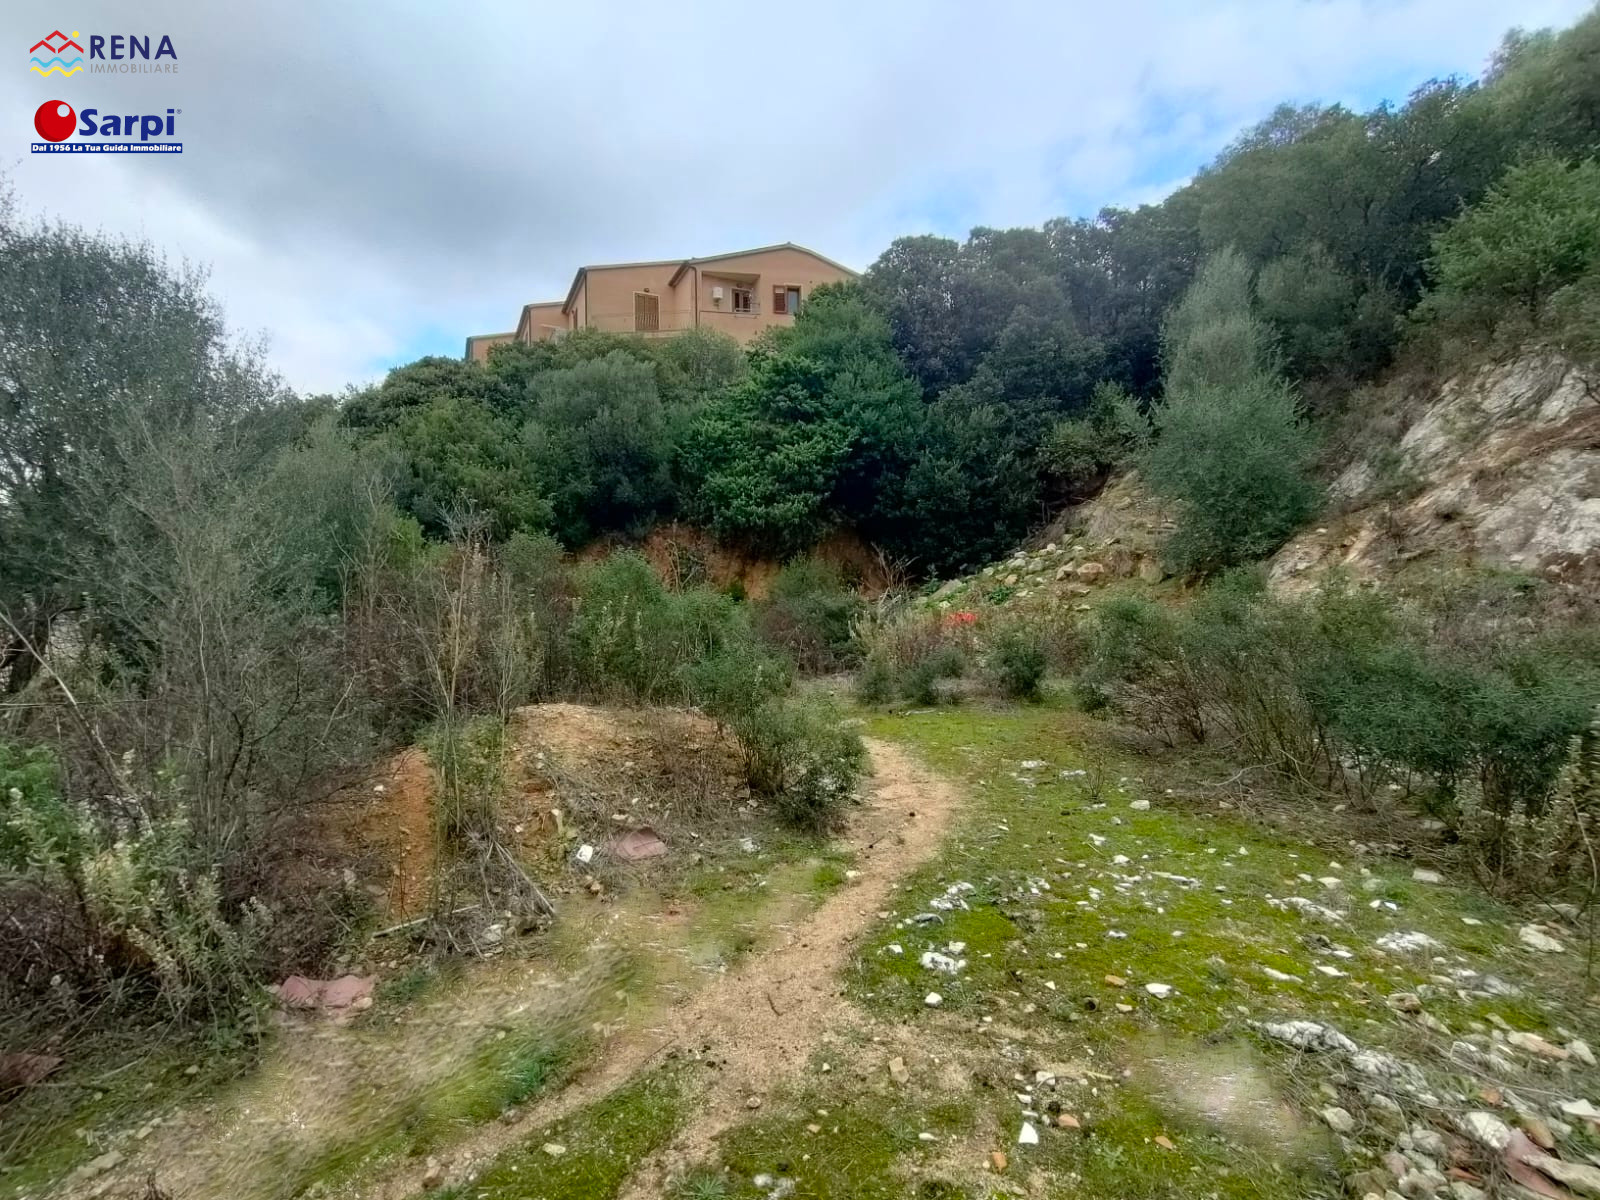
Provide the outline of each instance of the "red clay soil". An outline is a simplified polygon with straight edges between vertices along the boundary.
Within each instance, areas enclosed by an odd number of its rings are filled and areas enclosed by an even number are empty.
[[[580,561],[594,561],[625,545],[639,551],[670,586],[704,583],[723,590],[737,583],[751,600],[765,599],[782,564],[779,560],[752,555],[721,544],[704,531],[674,521],[654,528],[642,541],[623,542],[609,539],[591,544],[578,554]],[[869,598],[882,592],[890,583],[885,565],[873,549],[850,531],[836,531],[810,550],[811,555],[836,566]]]

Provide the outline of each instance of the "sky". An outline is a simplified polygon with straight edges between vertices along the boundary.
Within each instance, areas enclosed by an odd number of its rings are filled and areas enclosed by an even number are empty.
[[[1364,109],[1437,76],[1479,74],[1508,28],[1570,25],[1590,0],[1122,0],[1118,3],[909,0],[808,0],[804,5],[747,1],[531,0],[469,4],[110,2],[41,5],[12,1],[0,17],[13,65],[0,71],[0,157],[25,211],[152,242],[170,257],[210,266],[212,287],[240,336],[267,339],[269,360],[297,391],[338,391],[427,353],[460,355],[466,334],[511,330],[524,302],[562,297],[580,264],[687,257],[791,240],[863,269],[897,236],[931,232],[962,238],[973,226],[1014,226],[1160,199],[1279,102],[1340,102]],[[103,112],[163,114],[172,107],[182,155],[32,154],[34,110],[52,99]],[[51,75],[31,74],[29,46],[53,31],[171,37],[176,73]]]

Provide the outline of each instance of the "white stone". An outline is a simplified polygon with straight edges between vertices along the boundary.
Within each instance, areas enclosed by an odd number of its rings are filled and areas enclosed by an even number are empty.
[[[943,1001],[943,997],[937,992],[929,992],[925,998],[925,1005],[929,1007],[937,1007],[941,1005]]]
[[[1437,872],[1421,868],[1415,868],[1412,873],[1413,881],[1430,884],[1440,884],[1444,882],[1442,875]]]
[[[1031,1122],[1024,1121],[1020,1129],[1017,1141],[1018,1145],[1039,1145],[1039,1135],[1037,1130]]]
[[[1157,998],[1166,998],[1171,995],[1173,989],[1171,985],[1163,983],[1152,982],[1145,985],[1145,990],[1151,995]]]
[[[1375,943],[1378,949],[1396,953],[1414,953],[1426,950],[1443,949],[1442,944],[1428,935],[1419,931],[1400,932],[1396,931],[1382,936]]]
[[[1545,932],[1536,925],[1529,924],[1522,926],[1519,930],[1519,938],[1523,945],[1538,951],[1548,953],[1561,953],[1565,949],[1559,941]]]
[[[1491,1113],[1480,1111],[1468,1112],[1460,1118],[1459,1126],[1463,1132],[1486,1147],[1497,1152],[1504,1150],[1511,1140],[1512,1132],[1506,1124]]]

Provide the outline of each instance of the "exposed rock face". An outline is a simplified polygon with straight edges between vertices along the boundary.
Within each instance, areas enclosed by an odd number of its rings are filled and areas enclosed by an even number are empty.
[[[1275,586],[1290,592],[1310,585],[1323,568],[1342,567],[1357,578],[1372,577],[1400,563],[1435,555],[1493,566],[1520,568],[1573,583],[1600,579],[1600,375],[1584,371],[1557,355],[1541,353],[1479,368],[1446,382],[1426,399],[1393,450],[1363,457],[1349,466],[1331,486],[1332,497],[1350,510],[1347,516],[1294,538],[1274,559],[1270,575]],[[1397,469],[1414,483],[1397,501],[1380,498]]]

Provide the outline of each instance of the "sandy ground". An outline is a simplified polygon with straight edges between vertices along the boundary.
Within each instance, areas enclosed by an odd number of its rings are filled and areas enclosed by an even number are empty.
[[[564,1116],[608,1094],[673,1051],[719,1061],[673,1143],[643,1166],[626,1195],[653,1197],[676,1166],[700,1156],[719,1133],[749,1114],[747,1103],[797,1074],[826,1035],[866,1020],[843,996],[840,976],[857,938],[873,923],[899,881],[936,851],[959,801],[952,789],[895,746],[871,740],[872,789],[844,838],[860,874],[811,913],[768,930],[778,941],[669,1007],[647,1006],[625,1021],[571,1085],[527,1107],[515,1125],[487,1122],[438,1152],[448,1183],[472,1177],[503,1151]],[[487,1029],[529,1019],[570,1023],[608,982],[616,963],[616,946],[600,927],[586,966],[557,973],[541,962],[514,961],[482,965],[471,990],[409,1011],[402,1026],[376,1038],[355,1027],[316,1023],[283,1040],[279,1053],[259,1071],[242,1100],[173,1114],[143,1130],[117,1168],[91,1181],[75,1181],[60,1193],[74,1198],[141,1196],[151,1171],[174,1200],[226,1195],[244,1200],[278,1200],[298,1164],[311,1164],[358,1131],[357,1111],[370,1121],[444,1083],[469,1061]],[[338,1194],[393,1200],[421,1192],[422,1163],[410,1159],[354,1191],[342,1187]],[[544,740],[557,750],[567,725],[593,725],[593,709],[543,714]],[[413,857],[425,839],[396,820],[390,837]],[[374,795],[393,801],[421,788],[392,787]],[[402,909],[411,896],[394,896]],[[642,914],[647,925],[661,915]]]
[[[447,1179],[461,1179],[482,1169],[498,1154],[544,1126],[604,1096],[674,1050],[718,1060],[719,1068],[705,1093],[696,1098],[693,1117],[665,1150],[647,1163],[623,1194],[631,1200],[661,1195],[664,1179],[680,1164],[700,1157],[719,1133],[750,1114],[746,1103],[797,1073],[826,1034],[865,1019],[843,996],[839,976],[858,937],[874,922],[899,880],[935,853],[959,802],[954,790],[896,746],[869,739],[873,776],[872,793],[845,840],[855,854],[859,879],[834,894],[810,916],[786,929],[786,940],[745,962],[642,1029],[621,1035],[588,1075],[528,1111],[516,1126],[488,1125],[450,1151]],[[378,1184],[366,1194],[386,1200],[413,1195],[419,1190],[416,1172]]]

